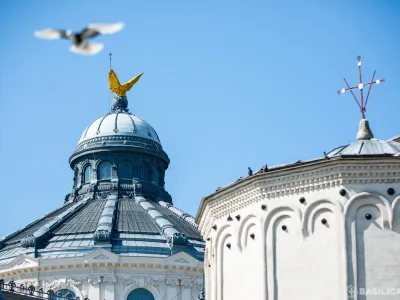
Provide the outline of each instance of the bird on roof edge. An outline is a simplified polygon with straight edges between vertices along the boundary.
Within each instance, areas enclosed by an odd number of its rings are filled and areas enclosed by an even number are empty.
[[[248,176],[252,176],[253,172],[251,168],[249,166],[248,168]]]
[[[100,35],[107,34],[113,34],[123,29],[124,25],[121,21],[117,23],[103,24],[91,24],[86,27],[80,32],[73,32],[70,30],[50,29],[46,29],[34,32],[34,36],[38,38],[47,39],[69,39],[73,45],[69,49],[70,51],[78,54],[89,55],[94,55],[100,52],[104,47],[103,43],[98,43],[88,42],[87,39],[93,38]]]

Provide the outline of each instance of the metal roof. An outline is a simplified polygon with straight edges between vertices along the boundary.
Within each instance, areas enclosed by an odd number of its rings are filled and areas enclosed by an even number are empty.
[[[360,140],[347,145],[336,148],[331,151],[327,155],[328,157],[332,157],[342,155],[394,155],[400,153],[400,143],[393,141],[387,141],[376,139],[371,139],[369,140]]]
[[[184,251],[196,258],[202,260],[205,246],[197,227],[192,221],[193,217],[171,205],[145,198],[141,196],[134,198],[117,198],[117,206],[114,213],[111,240],[106,244],[100,245],[119,255],[134,256],[167,257],[174,254],[175,243],[177,243],[177,251]],[[0,266],[12,262],[20,253],[41,259],[47,259],[82,256],[93,251],[96,247],[95,233],[100,226],[102,213],[107,209],[107,199],[87,199],[81,202],[68,204],[33,222],[18,231],[0,240]],[[31,245],[24,245],[24,239],[43,237],[46,239],[38,239]],[[43,228],[47,230],[45,235],[42,234]]]
[[[145,121],[138,117],[128,112],[110,112],[104,116],[97,119],[88,126],[84,131],[78,143],[79,144],[84,141],[95,138],[99,137],[108,136],[133,136],[140,137],[152,140],[160,144],[160,140],[156,132],[152,126]]]

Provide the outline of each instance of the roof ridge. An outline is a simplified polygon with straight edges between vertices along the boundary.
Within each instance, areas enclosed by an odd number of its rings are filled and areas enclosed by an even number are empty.
[[[42,221],[51,215],[64,208],[68,205],[71,205],[73,203],[67,203],[62,206],[57,208],[41,217],[40,217],[36,220],[29,223],[22,228],[15,231],[7,235],[0,239],[0,241],[4,241],[5,242],[8,240],[13,238],[24,231],[29,229],[38,223]]]
[[[194,220],[196,219],[191,215],[176,207],[174,205],[161,200],[157,203],[170,211],[182,220],[184,221],[193,227],[197,229],[198,229],[198,224],[193,221],[193,222],[186,219],[186,217],[190,217]],[[171,206],[177,210],[181,211],[183,215],[179,215],[176,211],[170,209]]]

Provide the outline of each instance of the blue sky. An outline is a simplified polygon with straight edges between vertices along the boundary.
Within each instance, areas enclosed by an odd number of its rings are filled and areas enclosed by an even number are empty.
[[[387,139],[400,133],[398,124],[400,73],[399,53],[400,3],[393,1],[101,1],[20,1],[3,0],[0,4],[1,39],[0,70],[0,162],[3,169],[2,175],[0,236],[4,236],[63,204],[64,196],[71,191],[73,173],[68,164],[68,159],[85,127],[108,110],[108,52],[113,52],[113,68],[123,82],[141,72],[145,73],[129,94],[131,112],[145,119],[155,128],[171,161],[166,177],[166,189],[170,192],[177,207],[195,215],[201,198],[247,174],[248,165],[255,170],[265,164],[274,165],[319,157],[323,152],[355,140],[360,113],[350,94],[337,96],[336,90],[344,86],[343,76],[353,85],[357,83],[357,55],[363,56],[364,78],[370,79],[375,68],[379,78],[386,78],[386,83],[372,88],[367,115],[376,138]],[[68,51],[69,42],[40,40],[33,37],[33,31],[50,27],[79,30],[91,23],[124,21],[125,29],[117,34],[100,37],[96,41],[105,43],[105,49],[94,57],[79,56]]]

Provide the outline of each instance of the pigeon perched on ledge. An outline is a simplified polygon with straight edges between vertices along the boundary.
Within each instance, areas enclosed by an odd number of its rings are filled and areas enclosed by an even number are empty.
[[[248,169],[248,176],[252,176],[253,174],[253,172],[251,168],[249,166]]]
[[[38,38],[49,39],[68,39],[74,44],[68,49],[73,52],[86,55],[94,55],[98,53],[103,49],[104,45],[100,43],[90,43],[85,40],[95,37],[102,34],[112,34],[122,30],[124,26],[120,21],[119,23],[105,24],[93,24],[89,25],[84,29],[80,32],[73,32],[70,30],[46,29],[34,32],[34,36]]]

